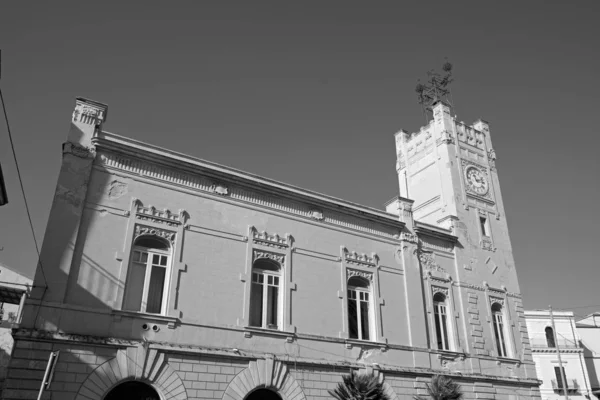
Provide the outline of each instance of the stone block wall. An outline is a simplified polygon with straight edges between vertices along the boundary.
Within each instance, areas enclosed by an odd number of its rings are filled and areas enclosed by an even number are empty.
[[[280,360],[268,355],[263,358],[252,357],[247,354],[229,355],[208,354],[197,349],[184,350],[125,345],[117,346],[38,341],[17,339],[10,365],[10,371],[2,398],[7,400],[26,399],[36,399],[50,353],[54,351],[60,351],[53,381],[42,397],[47,400],[101,400],[113,387],[126,380],[134,379],[149,383],[168,400],[218,399],[231,400],[241,400],[256,387],[273,387],[284,394],[286,400],[312,400],[333,398],[328,391],[333,389],[352,368],[357,369],[366,366],[329,363],[321,365],[315,362],[299,362],[293,359]],[[528,382],[498,380],[493,378],[457,377],[457,381],[462,385],[465,400],[539,400],[539,390]],[[426,385],[430,380],[431,372],[407,369],[401,370],[383,370],[376,372],[383,375],[384,388],[392,400],[413,400],[415,395],[427,395]]]

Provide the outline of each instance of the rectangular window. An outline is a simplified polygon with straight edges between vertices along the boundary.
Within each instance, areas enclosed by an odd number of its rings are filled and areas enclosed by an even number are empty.
[[[355,339],[366,340],[370,340],[370,313],[369,292],[353,288],[348,290],[348,308],[349,330],[349,337]]]
[[[150,251],[134,250],[132,256],[124,302],[124,309],[130,311],[153,313],[158,314],[162,313],[165,306],[164,301],[165,284],[167,278],[168,256]]]
[[[449,350],[449,345],[447,325],[447,312],[446,305],[440,302],[434,303],[434,313],[436,332],[438,349],[443,350]]]
[[[250,326],[272,329],[279,329],[279,284],[280,276],[263,271],[254,271],[252,274],[252,280],[250,300]]]
[[[558,389],[568,389],[567,381],[566,383],[565,381],[563,386],[563,378],[564,368],[558,367],[559,366],[555,367],[554,366],[555,375]],[[566,378],[566,373],[564,374],[565,378]],[[562,369],[562,373],[561,372]]]
[[[480,222],[481,232],[483,236],[489,237],[489,232],[487,224],[487,218],[483,217],[480,217]]]

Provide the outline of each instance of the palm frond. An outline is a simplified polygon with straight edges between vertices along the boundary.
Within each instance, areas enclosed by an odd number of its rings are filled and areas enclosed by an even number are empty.
[[[356,371],[351,371],[350,375],[343,375],[342,380],[333,391],[329,389],[329,393],[338,400],[390,400],[383,390],[383,383],[379,381],[378,377],[373,374],[359,373]]]

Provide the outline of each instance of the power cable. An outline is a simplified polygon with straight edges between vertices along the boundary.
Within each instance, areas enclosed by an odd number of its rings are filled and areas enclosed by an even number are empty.
[[[19,182],[29,223],[36,251],[38,258],[38,262],[40,266],[40,270],[42,274],[46,288],[48,283],[42,264],[40,257],[40,252],[36,237],[35,232],[33,225],[30,211],[27,200],[17,158],[8,118],[5,104],[1,88],[0,89],[0,99],[1,101],[8,132],[8,135],[15,163],[18,178]]]

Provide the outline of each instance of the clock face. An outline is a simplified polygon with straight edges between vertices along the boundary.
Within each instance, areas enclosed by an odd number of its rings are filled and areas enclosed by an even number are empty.
[[[466,178],[469,189],[477,194],[481,195],[485,195],[489,189],[489,185],[487,180],[483,173],[476,167],[471,166],[466,169]]]

